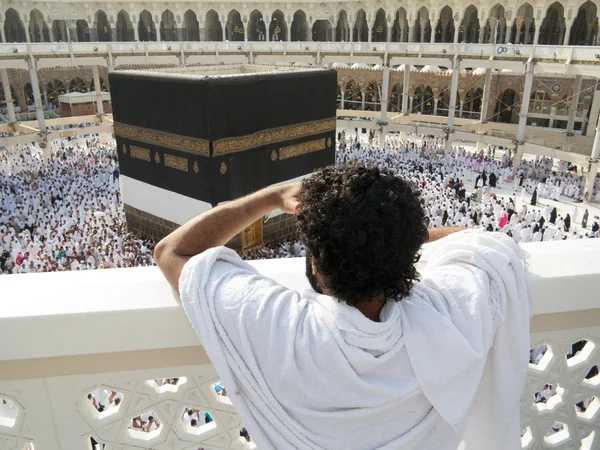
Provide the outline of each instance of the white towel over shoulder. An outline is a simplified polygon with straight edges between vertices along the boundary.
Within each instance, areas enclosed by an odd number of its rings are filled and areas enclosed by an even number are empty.
[[[463,231],[425,247],[422,277],[410,296],[399,302],[388,301],[377,324],[364,317],[356,308],[310,290],[299,292],[285,287],[259,273],[230,250],[222,247],[211,249],[189,260],[178,282],[185,311],[217,371],[243,423],[260,449],[389,449],[454,450],[462,440],[466,450],[511,450],[520,448],[519,405],[528,363],[531,299],[521,250],[506,234]]]

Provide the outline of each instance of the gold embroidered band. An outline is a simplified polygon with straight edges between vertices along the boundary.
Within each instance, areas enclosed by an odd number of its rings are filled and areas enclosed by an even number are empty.
[[[185,158],[172,155],[168,154],[164,154],[164,162],[165,166],[176,169],[181,171],[188,172],[188,160]]]
[[[157,145],[174,150],[205,156],[209,157],[209,144],[208,140],[171,133],[149,129],[141,127],[115,122],[114,127],[115,135],[144,143]]]
[[[330,118],[316,121],[306,122],[289,126],[282,127],[264,130],[246,136],[225,138],[217,140],[213,143],[213,155],[219,155],[246,150],[270,144],[301,138],[336,130],[336,118]]]
[[[132,145],[130,148],[131,157],[149,162],[150,162],[150,151],[147,149],[135,146]]]
[[[326,147],[326,140],[327,139],[323,138],[312,141],[305,142],[286,147],[282,147],[280,150],[280,159],[282,160],[298,156],[304,154],[325,149]]]

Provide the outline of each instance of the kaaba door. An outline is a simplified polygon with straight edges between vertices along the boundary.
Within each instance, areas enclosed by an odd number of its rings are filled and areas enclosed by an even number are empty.
[[[263,219],[262,217],[241,232],[241,246],[242,250],[258,245],[263,243]]]

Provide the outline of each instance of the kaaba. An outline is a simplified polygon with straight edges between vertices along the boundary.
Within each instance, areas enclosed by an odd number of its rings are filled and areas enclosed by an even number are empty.
[[[109,75],[114,125],[121,176],[121,187],[129,227],[153,237],[161,237],[173,228],[209,208],[271,185],[295,179],[335,161],[335,142],[337,77],[334,70],[237,64],[178,68],[116,71]]]

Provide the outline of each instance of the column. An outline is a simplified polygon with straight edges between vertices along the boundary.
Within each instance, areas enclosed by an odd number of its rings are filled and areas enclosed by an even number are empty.
[[[461,21],[455,21],[454,24],[455,28],[454,29],[454,41],[452,41],[456,44],[458,43],[459,33],[459,32]]]
[[[540,33],[541,23],[543,22],[539,21],[538,22],[540,23],[536,23],[535,26],[535,33],[533,45],[538,45]],[[529,29],[526,22],[526,35],[528,34],[527,30],[529,30]],[[526,44],[528,44],[527,41]]]
[[[521,107],[519,115],[519,119],[517,135],[517,140],[518,144],[522,144],[524,142],[525,132],[527,122],[528,110],[530,101],[533,79],[534,64],[532,62],[527,65],[524,89],[522,96]]]
[[[349,40],[348,40],[351,44],[353,41],[353,35],[354,23],[351,22],[349,25]],[[291,29],[291,24],[290,27]]]
[[[389,23],[387,26],[387,42],[392,42],[392,31],[393,23],[390,27]]]
[[[341,102],[340,109],[345,109],[345,90],[341,90]]]
[[[592,197],[596,176],[600,167],[600,163],[596,161],[590,164],[590,168],[586,176],[586,181],[584,190],[586,201],[586,203],[589,203]]]
[[[387,122],[387,115],[389,96],[389,86],[390,70],[388,65],[383,66],[383,70],[382,77],[383,75],[382,86],[381,97],[380,101],[381,111],[380,121],[384,123]]]
[[[481,21],[480,22],[480,28],[479,32],[478,43],[484,43],[485,34],[485,30],[486,22],[485,20]],[[493,40],[494,27],[491,28],[492,35],[491,40]]]
[[[226,25],[222,26],[222,40],[224,43],[227,39],[226,38],[226,32],[227,26],[226,22],[221,21],[222,25],[223,23]]]
[[[104,112],[101,89],[98,67],[96,64],[92,66],[93,75],[95,90],[96,100],[97,114],[103,116]]]
[[[486,123],[487,121],[487,117],[489,105],[489,99],[491,87],[492,69],[488,68],[486,70],[481,108],[480,119],[481,122]]]
[[[53,37],[53,32],[52,27],[50,22],[50,26],[48,26],[48,32],[49,42],[55,42],[54,35]]]
[[[361,108],[364,112],[365,109],[366,93],[361,91]]]
[[[4,30],[4,22],[2,21],[0,21],[0,42],[6,42]]]
[[[510,42],[512,34],[512,30],[513,26],[512,24],[506,26],[505,34],[504,38],[503,43],[507,43]],[[499,38],[498,38],[499,40],[501,39]]]
[[[515,40],[515,44],[519,44],[521,43],[520,38],[521,33],[520,32],[523,22],[518,20],[516,22],[516,31]]]
[[[413,24],[409,27],[409,42],[413,43],[417,41],[416,30],[417,32],[416,23],[417,25],[417,20],[415,20]]]
[[[451,88],[449,104],[448,119],[448,127],[449,133],[453,133],[454,123],[455,113],[456,113],[455,109],[457,94],[458,86],[459,70],[460,72],[459,66],[460,66],[458,58],[455,58],[453,63],[451,79]],[[449,144],[449,138],[448,141]]]
[[[29,66],[30,82],[32,87],[38,123],[38,125],[40,132],[45,133],[46,129],[44,115],[40,93],[39,87],[39,83],[37,71],[32,60],[30,58],[28,61]]]
[[[135,41],[139,41],[139,31],[138,26],[137,24],[133,24],[134,36]]]
[[[567,128],[567,133],[574,133],[574,124],[578,106],[580,93],[581,92],[582,76],[580,75],[576,75],[575,78],[573,90],[573,94],[571,99],[571,103],[569,112],[569,116]]]
[[[573,21],[567,21],[563,41],[563,45],[567,46],[569,43],[569,39],[571,30],[573,23]]]
[[[464,102],[464,100],[460,100],[459,113],[459,118],[463,118]]]
[[[0,70],[0,77],[3,87],[4,94],[6,102],[9,120],[10,124],[16,122],[15,108],[14,107],[13,101],[7,70],[5,67]]]
[[[594,160],[598,160],[600,157],[600,118],[597,123],[595,136],[594,143],[592,148],[591,159]]]
[[[421,34],[419,38],[419,42],[424,44],[425,38],[426,24],[423,20],[421,23]],[[432,33],[434,32],[432,29]]]
[[[265,32],[265,38],[268,43],[271,39],[270,32],[270,17],[267,15],[264,16]],[[247,26],[245,26],[245,32],[246,34],[246,30]]]
[[[371,43],[372,42],[372,38],[371,33],[372,28],[369,28],[367,23],[368,37],[368,43]]]
[[[408,109],[409,96],[410,74],[410,64],[406,64],[403,76],[404,76],[403,83],[402,107],[402,115],[408,115],[412,109],[412,99],[411,102],[411,109]]]
[[[430,43],[435,43],[435,28],[432,28],[432,30],[430,38]]]
[[[549,124],[549,128],[553,128],[554,126],[554,119],[557,113],[557,108],[555,107],[551,107],[550,113]]]
[[[409,105],[409,110],[412,114],[413,107],[413,103],[414,97],[412,96],[410,96],[409,99],[410,100]]]
[[[247,42],[248,40],[248,28],[247,24],[245,24],[244,29],[244,42]]]

